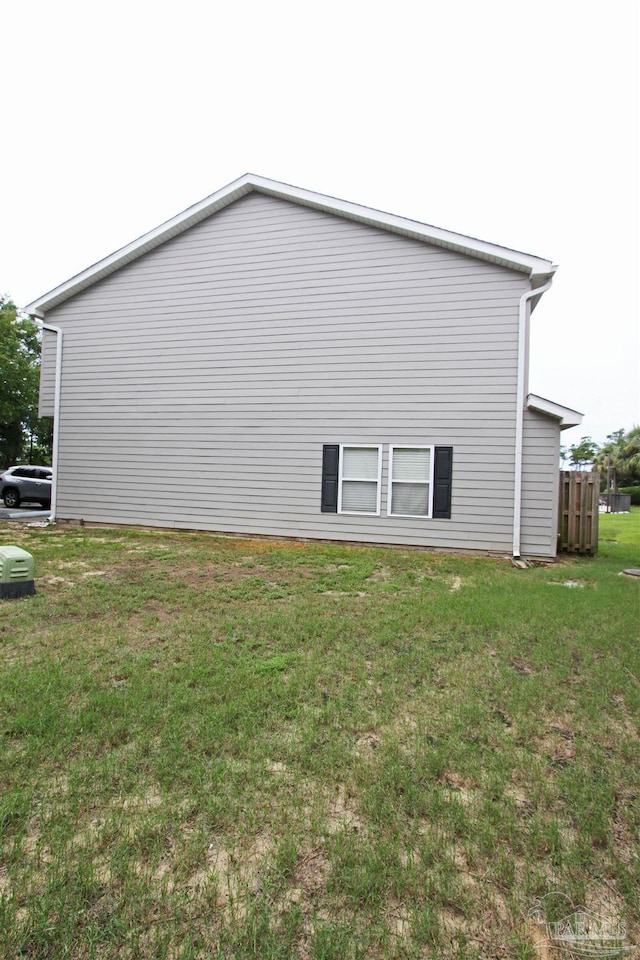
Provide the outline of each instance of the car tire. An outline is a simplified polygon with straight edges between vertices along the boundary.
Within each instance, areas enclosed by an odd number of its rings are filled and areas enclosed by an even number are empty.
[[[19,507],[20,503],[20,499],[18,491],[12,488],[5,491],[3,495],[3,499],[5,507],[9,509],[13,509]]]

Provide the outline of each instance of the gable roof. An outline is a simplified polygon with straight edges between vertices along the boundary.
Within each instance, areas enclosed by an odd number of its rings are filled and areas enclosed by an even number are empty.
[[[252,192],[265,194],[442,247],[521,272],[530,278],[534,289],[544,284],[554,273],[557,268],[551,261],[429,225],[248,173],[236,180],[61,284],[32,302],[24,309],[30,314],[41,315],[86,288],[234,202]]]

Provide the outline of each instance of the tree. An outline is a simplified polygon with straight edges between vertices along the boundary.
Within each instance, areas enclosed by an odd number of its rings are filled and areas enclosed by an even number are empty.
[[[37,325],[30,319],[20,315],[14,303],[4,296],[0,296],[0,469],[20,461],[50,462],[51,450],[51,423],[38,417],[38,403],[40,356],[40,335]]]
[[[588,464],[594,463],[598,454],[599,449],[598,444],[593,441],[590,437],[582,437],[579,443],[570,446],[568,452],[563,451],[563,456],[570,461],[571,469],[583,469]]]
[[[640,484],[640,426],[634,426],[630,431],[626,432],[622,429],[617,430],[607,436],[607,441],[599,450],[596,462],[599,469],[605,478],[609,475],[611,486],[631,486]]]

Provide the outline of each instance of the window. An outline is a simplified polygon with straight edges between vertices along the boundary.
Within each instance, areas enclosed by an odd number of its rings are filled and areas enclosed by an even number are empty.
[[[340,450],[338,497],[337,509],[339,513],[352,513],[372,515],[379,515],[380,508],[381,446],[364,445],[341,445]]]
[[[451,518],[453,469],[453,448],[449,446],[401,445],[389,447],[389,477],[387,507],[387,516],[438,520]],[[380,516],[382,451],[383,445],[331,443],[322,446],[321,512]]]
[[[399,447],[390,446],[388,511],[389,515],[403,517],[420,517],[429,518],[432,514],[433,465],[433,447],[429,446],[422,447],[410,446]]]

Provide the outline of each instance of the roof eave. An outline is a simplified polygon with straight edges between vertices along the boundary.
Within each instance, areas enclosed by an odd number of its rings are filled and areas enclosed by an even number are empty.
[[[572,427],[579,426],[582,422],[584,414],[534,394],[529,394],[527,398],[527,409],[546,415],[558,421],[561,431]]]
[[[445,248],[515,270],[529,277],[534,288],[542,286],[558,268],[548,260],[391,214],[248,173],[74,276],[24,307],[27,313],[42,317],[44,313],[158,246],[253,191],[283,199]]]

